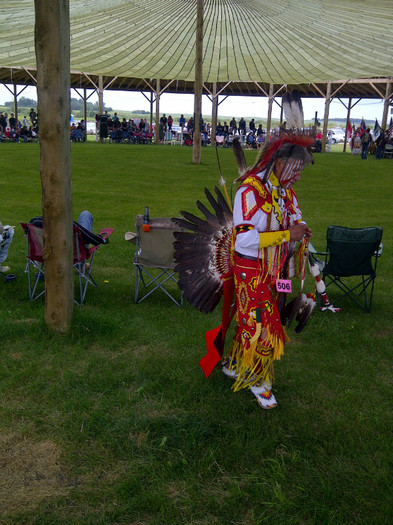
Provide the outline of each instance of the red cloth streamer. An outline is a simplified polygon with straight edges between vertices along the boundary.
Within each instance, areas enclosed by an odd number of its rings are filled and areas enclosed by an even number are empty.
[[[199,363],[207,378],[221,359],[223,355],[226,333],[235,312],[235,308],[231,308],[235,289],[233,273],[232,270],[222,276],[223,282],[223,290],[222,321],[221,325],[205,333],[207,353],[199,362]]]

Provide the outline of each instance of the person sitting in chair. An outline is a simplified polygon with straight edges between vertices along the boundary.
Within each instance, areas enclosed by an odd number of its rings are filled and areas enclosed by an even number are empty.
[[[109,239],[104,239],[101,235],[92,233],[93,225],[93,216],[87,209],[79,214],[78,222],[74,221],[73,220],[73,224],[79,228],[81,232],[82,238],[87,248],[89,244],[96,246],[100,244],[107,244],[109,241]],[[43,217],[35,217],[30,220],[30,223],[40,228],[44,227],[43,226]]]
[[[14,227],[9,225],[3,226],[0,221],[0,273],[4,273],[9,272],[10,268],[9,266],[2,266],[2,264],[6,259],[8,254],[8,250],[13,238],[14,232]]]

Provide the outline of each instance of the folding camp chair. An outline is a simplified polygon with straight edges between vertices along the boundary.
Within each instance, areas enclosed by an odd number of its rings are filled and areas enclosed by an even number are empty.
[[[388,158],[392,159],[393,157],[393,144],[387,143],[385,146],[383,154],[383,158]]]
[[[98,287],[91,273],[96,252],[101,244],[94,245],[89,248],[85,244],[86,242],[79,227],[74,224],[73,226],[74,240],[74,253],[73,266],[78,276],[79,294],[79,303],[76,299],[75,302],[81,306],[84,302],[88,284]],[[105,240],[113,233],[113,228],[105,228],[100,231],[99,235]]]
[[[382,254],[383,246],[382,239],[383,227],[351,228],[330,225],[327,230],[327,243],[325,252],[317,252],[310,249],[310,258],[317,263],[321,271],[326,287],[335,284],[343,293],[337,298],[331,298],[335,305],[347,296],[368,313],[370,313],[376,275],[377,260]],[[322,255],[324,260],[318,259],[317,255]]]
[[[43,256],[43,238],[42,240],[43,229],[30,223],[20,223],[25,233],[26,239],[27,253],[26,257],[27,261],[25,271],[28,277],[28,287],[29,299],[32,301],[40,297],[44,292],[43,282],[45,274]],[[96,252],[99,246],[97,245],[87,248],[82,237],[82,233],[79,227],[73,224],[73,238],[74,242],[73,253],[73,267],[78,277],[78,285],[76,289],[77,299],[73,299],[76,304],[83,305],[88,284],[98,287],[91,273]],[[100,234],[105,240],[114,231],[111,227],[101,230]]]
[[[177,283],[174,270],[175,265],[174,258],[174,250],[173,243],[175,240],[173,233],[180,230],[170,218],[150,218],[148,224],[144,224],[144,217],[141,215],[137,215],[135,224],[136,228],[136,249],[133,263],[135,267],[135,303],[139,303],[151,295],[155,290],[161,290],[178,306],[183,305],[183,296],[181,292],[179,300],[175,298],[172,291],[170,293],[168,285],[172,282]],[[141,286],[141,282],[143,284],[145,293],[140,298]]]

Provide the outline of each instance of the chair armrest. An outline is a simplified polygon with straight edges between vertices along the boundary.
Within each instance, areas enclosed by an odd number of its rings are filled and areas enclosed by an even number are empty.
[[[329,253],[327,252],[317,251],[314,246],[310,243],[308,247],[309,253],[310,264],[317,265],[320,271],[321,273],[325,267],[326,266]],[[317,256],[323,256],[323,260],[322,260]]]
[[[125,240],[134,244],[136,244],[136,242],[137,234],[134,232],[126,232],[124,238],[125,236]]]
[[[103,238],[105,240],[113,233],[114,229],[112,228],[103,228],[99,233]]]
[[[328,252],[325,252],[317,251],[311,242],[309,242],[308,245],[308,250],[311,254],[320,255],[328,255]]]
[[[383,253],[383,248],[384,246],[382,240],[377,250],[375,251],[374,256],[376,257],[380,257]]]
[[[103,228],[99,233],[100,236],[106,241],[107,238],[113,233],[114,229],[112,228]],[[88,258],[90,257],[92,253],[98,249],[101,244],[98,244],[99,245],[95,245],[89,248],[88,253]],[[104,242],[103,244],[107,244],[107,242]]]

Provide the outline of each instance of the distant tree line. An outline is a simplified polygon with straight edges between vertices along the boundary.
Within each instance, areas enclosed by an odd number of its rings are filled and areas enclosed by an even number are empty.
[[[20,97],[18,100],[18,107],[29,108],[37,108],[37,101],[26,97]],[[82,99],[71,98],[71,111],[84,111],[84,103]],[[98,103],[87,102],[86,105],[87,111],[97,113],[99,109]],[[14,106],[14,101],[8,101],[4,103],[4,107],[10,108],[12,111]],[[104,103],[104,109],[108,111],[112,111],[112,107],[107,107]]]
[[[71,111],[79,111],[77,110],[83,111],[84,109],[84,103],[83,99],[79,98],[80,99],[72,98],[71,99]],[[96,103],[86,102],[86,107],[87,111],[95,111],[97,114],[99,110],[98,102]],[[112,107],[107,107],[104,102],[104,110],[111,111],[112,111]]]
[[[22,97],[18,99],[18,106],[23,107],[36,108],[37,106],[37,101],[29,98],[23,97]],[[8,101],[4,103],[4,106],[13,109],[14,105],[14,101]]]

